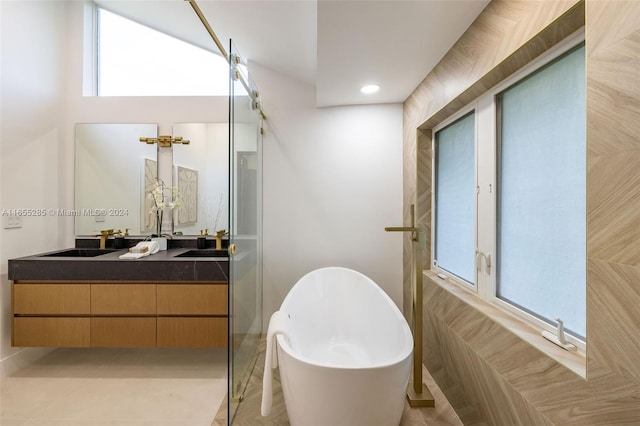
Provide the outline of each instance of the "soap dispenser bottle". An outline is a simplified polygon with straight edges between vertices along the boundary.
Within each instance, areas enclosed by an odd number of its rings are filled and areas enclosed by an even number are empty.
[[[206,237],[202,230],[200,231],[200,235],[197,239],[197,248],[200,249],[205,249],[206,247]]]

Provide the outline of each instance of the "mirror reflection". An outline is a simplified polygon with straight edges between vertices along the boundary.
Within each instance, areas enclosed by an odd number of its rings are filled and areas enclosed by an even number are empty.
[[[140,136],[157,137],[157,124],[119,124],[83,123],[75,125],[75,235],[80,236],[95,235],[104,229],[122,230],[129,229],[131,234],[149,234],[150,225],[145,204],[145,181],[153,182],[157,176],[157,145],[149,145],[139,142]]]
[[[228,217],[228,204],[229,176],[228,164],[229,158],[228,131],[228,123],[175,123],[173,127],[173,135],[190,140],[190,145],[173,145],[173,186],[177,188],[182,198],[182,206],[174,211],[174,232],[180,232],[184,235],[199,235],[201,230],[208,229],[210,235],[219,230],[229,230]]]

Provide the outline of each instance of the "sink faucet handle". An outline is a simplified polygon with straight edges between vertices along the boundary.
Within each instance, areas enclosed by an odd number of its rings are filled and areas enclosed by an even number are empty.
[[[105,249],[106,247],[106,240],[108,239],[109,235],[113,235],[114,232],[113,229],[108,229],[104,230],[101,230],[100,239],[100,249]]]
[[[215,237],[216,241],[216,248],[217,250],[221,250],[222,248],[222,237],[227,234],[225,230],[218,230],[220,231],[216,231]]]

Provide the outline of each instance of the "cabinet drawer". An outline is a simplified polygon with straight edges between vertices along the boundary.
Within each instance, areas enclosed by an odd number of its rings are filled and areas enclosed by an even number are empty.
[[[13,284],[13,311],[15,314],[50,315],[85,315],[90,313],[90,288],[89,284]]]
[[[181,284],[158,284],[157,289],[157,303],[158,315],[226,315],[228,311],[227,308],[227,285],[203,285]]]
[[[227,318],[208,318],[190,317],[186,318],[174,317],[158,317],[157,322],[157,347],[227,347]]]
[[[120,318],[97,318],[93,317],[91,320],[91,347],[152,347],[156,346],[156,318],[118,317]]]
[[[91,284],[91,313],[94,315],[156,315],[156,284]]]
[[[88,347],[90,344],[90,318],[48,317],[15,317],[13,320],[13,346],[22,347]]]

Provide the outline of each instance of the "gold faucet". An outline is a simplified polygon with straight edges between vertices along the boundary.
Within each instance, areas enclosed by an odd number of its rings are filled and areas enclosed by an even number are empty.
[[[109,235],[113,235],[115,230],[111,229],[106,229],[108,230],[100,230],[101,234],[99,235],[95,235],[100,237],[100,249],[105,249],[106,247],[106,240],[108,239]]]
[[[218,230],[215,235],[216,243],[216,248],[217,250],[221,250],[222,248],[222,237],[227,234],[225,230]]]
[[[407,398],[410,407],[434,407],[434,400],[432,394],[423,382],[422,375],[422,353],[423,349],[422,342],[423,318],[423,270],[422,266],[423,252],[426,247],[426,237],[424,229],[416,226],[415,215],[415,205],[410,205],[411,222],[411,226],[391,227],[385,227],[385,231],[390,232],[411,232],[412,250],[411,261],[414,271],[414,275],[411,280],[411,284],[412,306],[410,323],[412,327],[414,348],[413,353],[413,380],[407,392]]]

